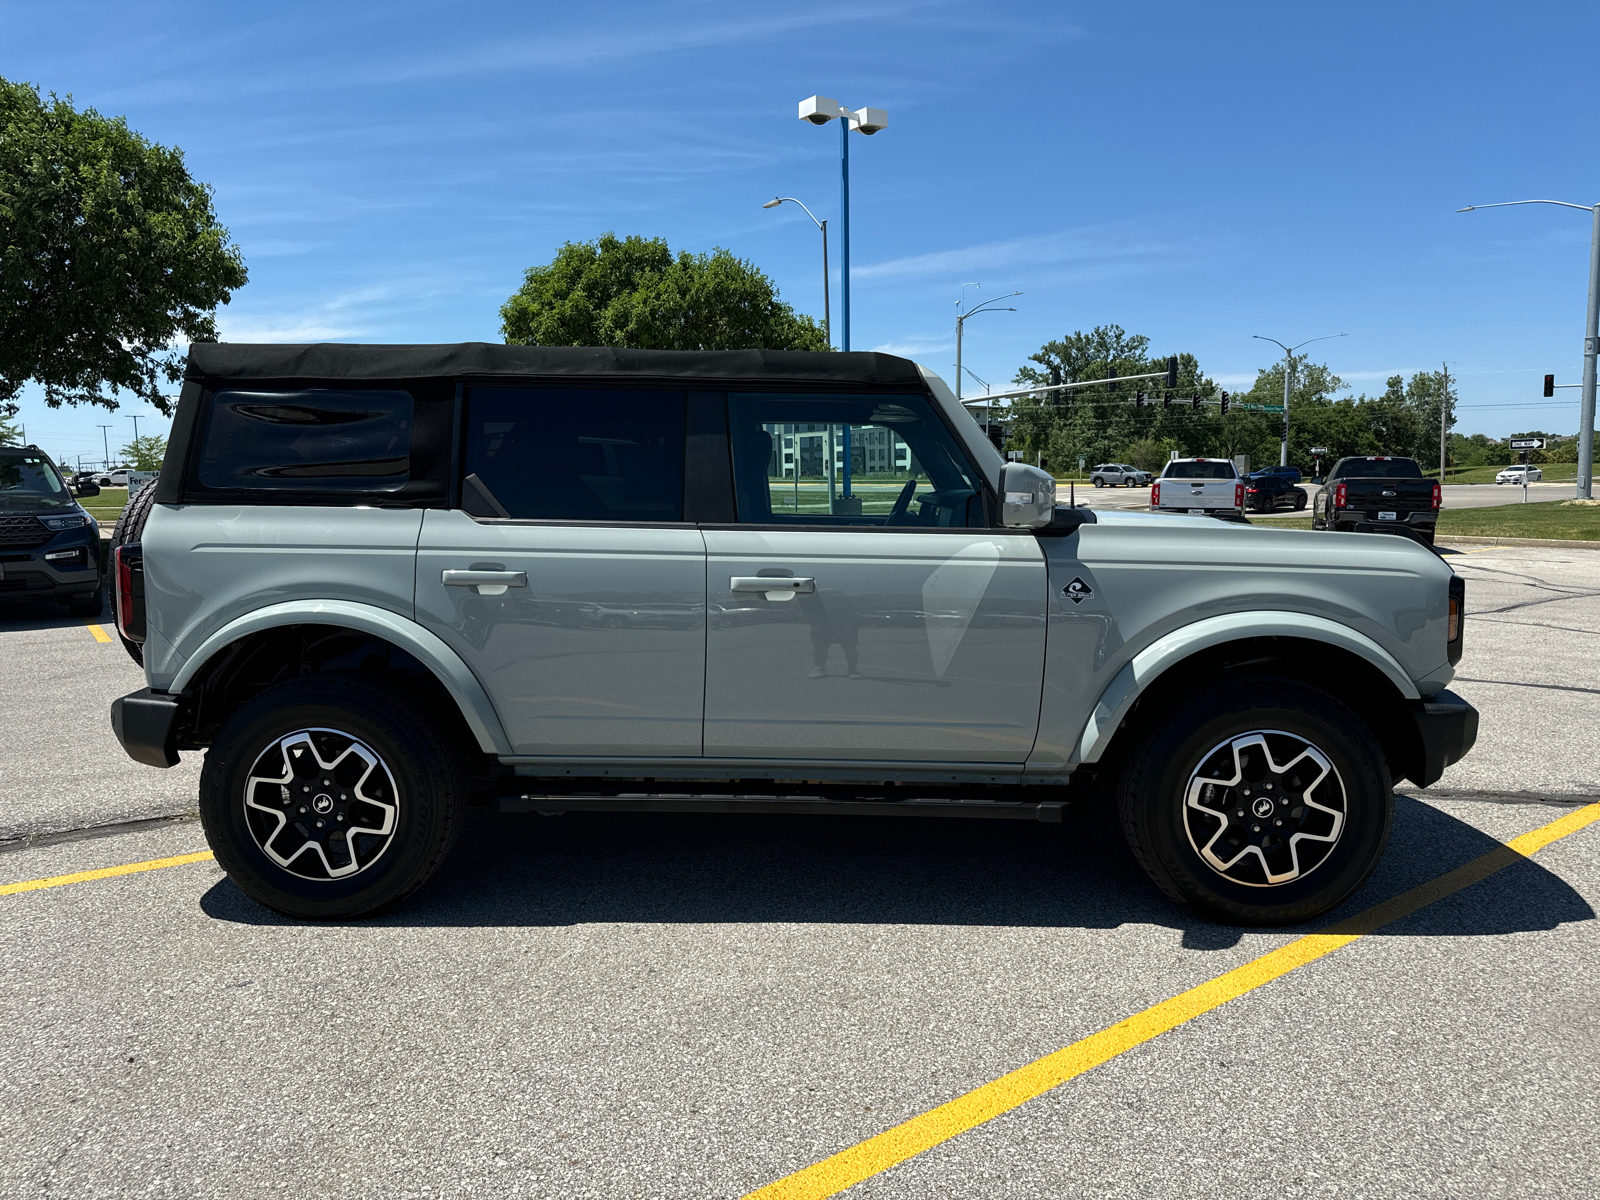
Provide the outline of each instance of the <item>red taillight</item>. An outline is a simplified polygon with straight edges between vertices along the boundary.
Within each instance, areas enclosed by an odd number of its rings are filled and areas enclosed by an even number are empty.
[[[1151,495],[1151,506],[1158,506],[1160,502],[1160,483],[1157,481],[1152,484]]]
[[[124,638],[133,643],[142,643],[145,639],[143,593],[142,547],[135,542],[114,548],[113,554],[113,568],[115,592],[115,617],[118,630]]]
[[[1251,487],[1246,489],[1247,493],[1253,495],[1259,493],[1259,489],[1255,487]]]
[[[1235,495],[1235,507],[1242,509],[1244,503],[1245,485],[1241,482],[1236,484]]]
[[[1440,483],[1434,482],[1432,492],[1432,505],[1433,509],[1437,510],[1441,508],[1442,500],[1442,491]]]
[[[1347,489],[1345,484],[1341,483],[1335,486],[1334,503],[1334,508],[1345,508],[1347,499]]]

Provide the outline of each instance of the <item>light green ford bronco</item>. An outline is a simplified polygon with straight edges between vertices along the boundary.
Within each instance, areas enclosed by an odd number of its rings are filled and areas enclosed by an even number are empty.
[[[936,376],[901,358],[869,353],[663,352],[463,344],[440,346],[195,345],[161,477],[130,504],[114,538],[118,628],[150,686],[115,702],[112,725],[131,757],[159,768],[205,750],[199,809],[215,856],[244,893],[302,918],[349,918],[401,902],[440,865],[470,802],[512,811],[645,810],[842,813],[1058,821],[1066,803],[1115,803],[1134,855],[1166,895],[1220,921],[1266,924],[1302,921],[1342,902],[1365,881],[1387,844],[1396,779],[1426,786],[1473,745],[1478,714],[1446,689],[1462,649],[1463,584],[1439,557],[1409,540],[1259,529],[1202,519],[1059,508],[1049,475],[1003,459]]]

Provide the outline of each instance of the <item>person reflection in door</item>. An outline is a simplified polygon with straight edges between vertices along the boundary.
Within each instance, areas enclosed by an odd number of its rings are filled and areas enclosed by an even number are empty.
[[[826,677],[828,660],[833,646],[838,645],[843,653],[849,678],[862,678],[858,665],[858,636],[861,623],[855,605],[847,594],[834,590],[799,595],[797,599],[809,623],[813,666],[807,677],[814,679]]]

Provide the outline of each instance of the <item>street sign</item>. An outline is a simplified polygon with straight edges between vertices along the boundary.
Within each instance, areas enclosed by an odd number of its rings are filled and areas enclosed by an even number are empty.
[[[1527,438],[1523,439],[1511,439],[1509,448],[1516,450],[1545,449],[1546,444],[1545,438]]]
[[[1315,456],[1325,456],[1328,452],[1326,447],[1313,447],[1311,453]]]

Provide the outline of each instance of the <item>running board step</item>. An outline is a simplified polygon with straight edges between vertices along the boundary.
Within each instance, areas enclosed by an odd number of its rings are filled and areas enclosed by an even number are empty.
[[[600,796],[528,794],[499,797],[500,813],[535,812],[545,815],[587,811],[630,811],[712,813],[800,814],[937,817],[1026,820],[1061,823],[1064,802],[965,801],[933,798],[898,801],[851,800],[804,797],[664,794],[631,794]]]

